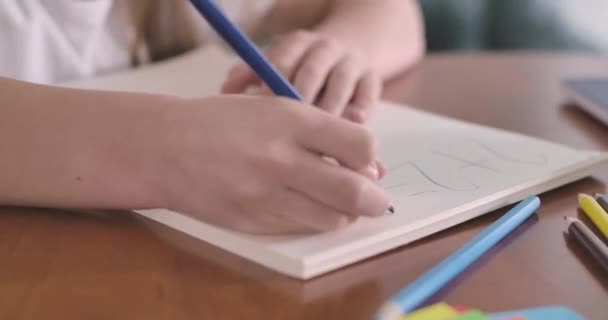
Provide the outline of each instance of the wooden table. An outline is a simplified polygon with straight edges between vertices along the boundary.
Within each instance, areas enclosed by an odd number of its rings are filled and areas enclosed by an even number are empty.
[[[382,301],[442,259],[498,217],[503,210],[484,216],[421,241],[306,282],[290,279],[151,223],[145,223],[129,214],[95,215],[38,209],[4,208],[0,210],[0,319],[351,319],[369,319]],[[387,98],[458,118],[517,131],[578,147],[608,149],[608,129],[571,106],[563,105],[559,89],[559,80],[569,76],[608,75],[608,58],[557,54],[521,54],[496,55],[433,55],[414,70],[389,84],[386,91]],[[570,306],[591,320],[608,319],[608,276],[574,244],[564,238],[562,216],[576,214],[576,196],[578,192],[606,191],[608,171],[589,178],[542,195],[543,205],[536,219],[529,221],[435,298],[453,303],[474,306],[487,311],[494,311],[548,304],[562,304]]]

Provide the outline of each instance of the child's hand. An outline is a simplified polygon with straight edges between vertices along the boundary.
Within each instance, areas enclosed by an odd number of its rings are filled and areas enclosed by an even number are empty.
[[[319,34],[305,31],[297,31],[284,36],[268,50],[266,55],[271,62],[295,87],[306,103],[314,104],[322,109],[337,115],[341,115],[357,123],[365,122],[369,117],[371,111],[380,98],[382,84],[380,79],[368,68],[368,62],[351,50],[342,46],[339,42]],[[231,70],[222,88],[223,93],[242,93],[252,86],[261,86],[261,81],[247,65],[239,64]]]
[[[237,230],[256,233],[272,233],[333,230],[349,223],[361,216],[381,216],[388,206],[387,194],[377,185],[378,172],[370,168],[375,158],[374,139],[363,127],[294,101],[275,97],[221,96],[188,101],[178,108],[172,107],[163,113],[164,128],[154,128],[161,134],[158,143],[162,156],[147,156],[146,159],[162,159],[162,166],[153,172],[163,173],[166,181],[162,194],[167,194],[164,207],[185,213],[207,222]],[[326,161],[321,155],[336,159],[342,166]]]

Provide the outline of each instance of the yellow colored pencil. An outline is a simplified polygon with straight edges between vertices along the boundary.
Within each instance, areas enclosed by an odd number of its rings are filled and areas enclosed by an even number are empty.
[[[588,195],[584,194],[579,194],[578,197],[580,207],[594,224],[607,239],[608,237],[608,214],[599,204],[594,198]]]

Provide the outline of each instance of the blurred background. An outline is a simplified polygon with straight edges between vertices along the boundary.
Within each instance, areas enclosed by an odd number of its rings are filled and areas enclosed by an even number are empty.
[[[429,51],[466,50],[542,49],[583,51],[593,53],[608,54],[608,0],[419,0],[424,13],[428,47]]]

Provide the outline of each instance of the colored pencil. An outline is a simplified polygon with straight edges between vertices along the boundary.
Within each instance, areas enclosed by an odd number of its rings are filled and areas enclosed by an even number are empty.
[[[233,49],[252,69],[273,92],[276,95],[290,98],[301,101],[302,99],[296,90],[276,69],[265,57],[249,37],[245,34],[231,21],[222,12],[212,0],[191,0],[191,3],[210,25]]]
[[[583,211],[589,218],[592,222],[604,236],[604,237],[608,238],[608,214],[593,197],[585,194],[579,194],[578,197],[580,207]]]
[[[570,217],[564,217],[568,226],[568,234],[580,244],[588,254],[594,257],[607,273],[608,271],[608,247],[584,224],[578,219]]]
[[[537,211],[540,205],[540,199],[535,196],[530,196],[522,201],[478,235],[459,249],[394,296],[379,310],[374,319],[379,320],[396,319],[407,313],[411,312],[472,264],[501,240],[514,230],[533,214]]]
[[[596,200],[605,211],[608,212],[608,196],[603,194],[597,193],[595,193],[594,196]]]

